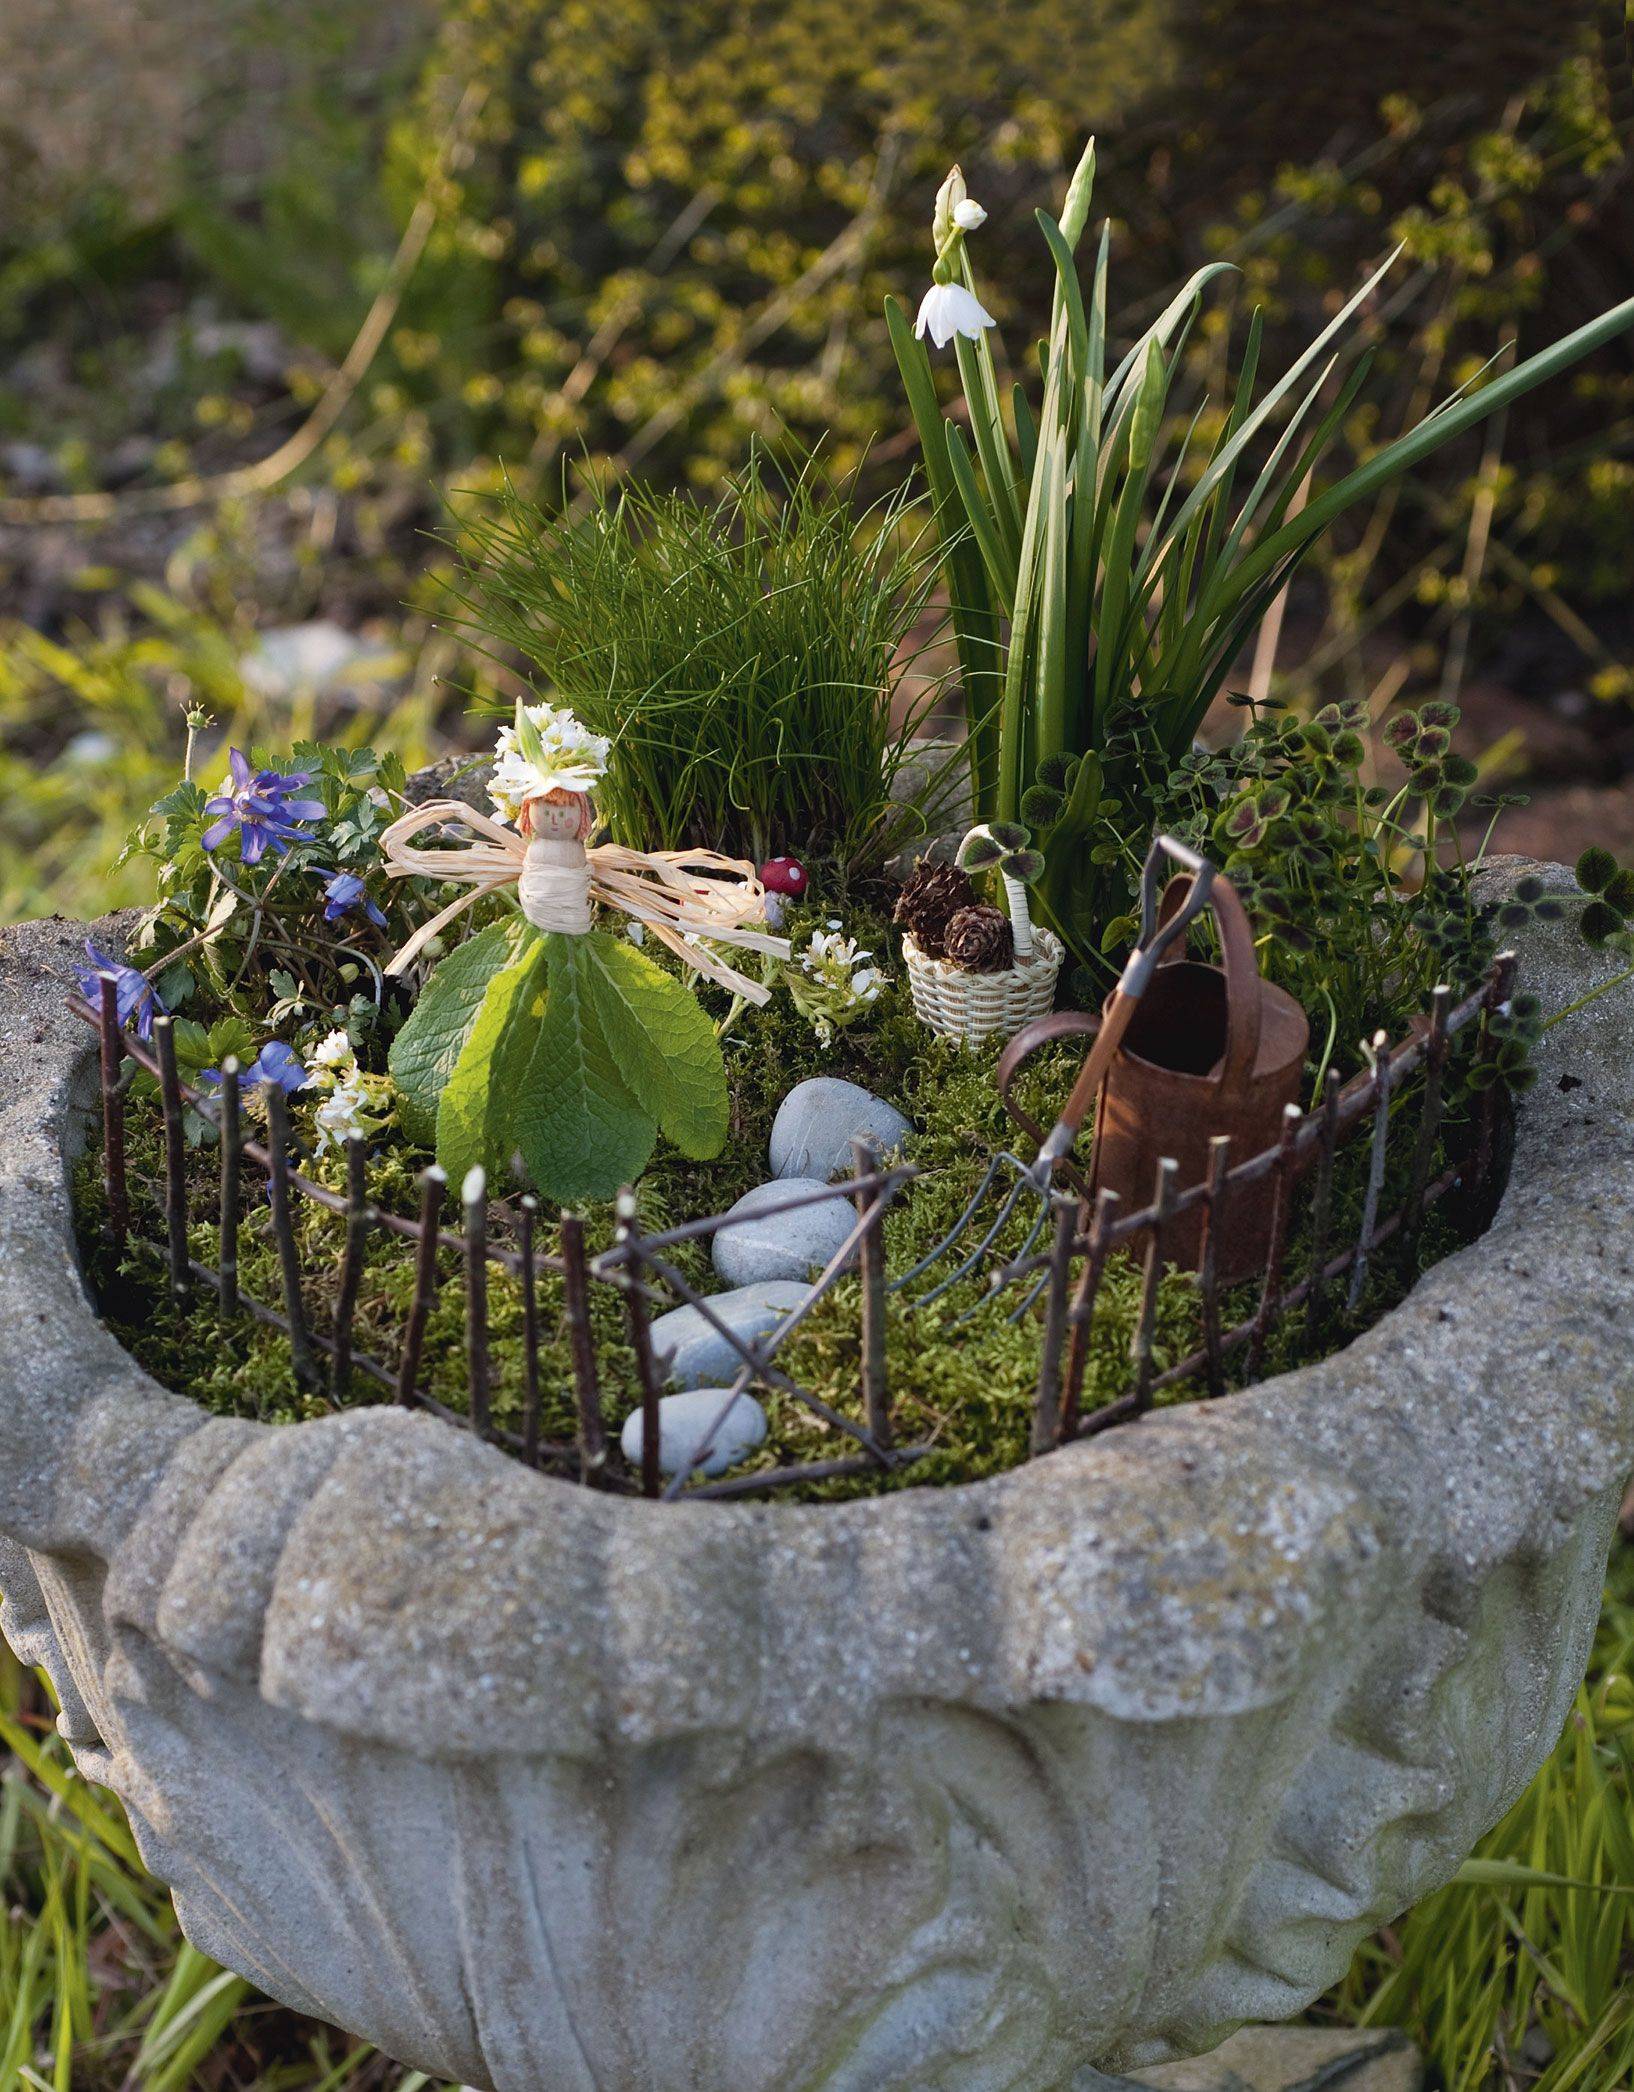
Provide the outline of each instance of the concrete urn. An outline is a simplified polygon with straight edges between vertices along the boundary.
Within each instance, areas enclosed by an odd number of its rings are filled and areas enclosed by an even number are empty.
[[[1341,1973],[1360,1938],[1448,1877],[1553,1746],[1586,1661],[1609,1540],[1634,1451],[1634,1021],[1613,993],[1548,1032],[1496,1223],[1348,1351],[1220,1403],[1170,1410],[986,1483],[842,1505],[649,1505],[548,1481],[435,1418],[375,1407],[288,1429],[214,1418],[149,1380],[97,1321],[76,1265],[67,1177],[92,1101],[91,1036],[63,1001],[83,928],[27,924],[0,939],[0,1625],[19,1655],[50,1673],[80,1771],[116,1792],[196,1944],[291,2005],[337,2022],[432,2075],[503,2092],[1086,2092],[1117,2072],[1210,2047],[1240,2021],[1290,2016]],[[1522,982],[1561,1009],[1610,970],[1555,927],[1522,941]]]

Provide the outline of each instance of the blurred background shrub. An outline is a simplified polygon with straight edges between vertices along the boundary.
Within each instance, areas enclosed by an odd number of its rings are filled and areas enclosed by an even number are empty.
[[[391,8],[315,0],[10,0],[0,30],[0,906],[0,914],[132,896],[103,876],[130,815],[174,767],[188,707],[212,715],[205,752],[247,719],[273,744],[308,728],[421,754],[483,676],[433,619],[446,498],[509,477],[529,499],[628,475],[714,494],[756,437],[812,445],[873,498],[914,464],[879,306],[923,287],[934,183],[957,156],[989,211],[982,268],[1014,357],[1041,323],[1030,211],[1058,197],[1085,131],[1102,139],[1097,209],[1112,212],[1124,331],[1200,259],[1229,256],[1243,272],[1220,320],[1263,302],[1273,329],[1302,340],[1395,238],[1409,251],[1373,321],[1381,361],[1341,448],[1358,456],[1514,336],[1525,351],[1616,299],[1634,238],[1624,117],[1634,96],[1613,5],[1397,0],[1356,13],[1294,0],[1020,0],[986,11],[926,0],[861,11],[840,0],[429,0]],[[1610,354],[1378,503],[1304,577],[1240,680],[1288,695],[1461,696],[1486,773],[1559,785],[1558,818],[1516,817],[1570,855],[1594,827],[1634,844],[1626,793],[1634,656],[1626,577],[1634,542],[1634,360]],[[1206,383],[1221,330],[1201,325],[1188,351]]]

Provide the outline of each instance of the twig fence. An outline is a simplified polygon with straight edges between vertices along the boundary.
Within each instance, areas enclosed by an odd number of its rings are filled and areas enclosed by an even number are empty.
[[[171,1019],[155,1018],[151,1047],[120,1030],[114,979],[105,976],[98,1009],[74,997],[75,1012],[98,1029],[107,1223],[116,1253],[132,1245],[164,1258],[173,1295],[212,1290],[224,1315],[244,1314],[287,1335],[298,1378],[342,1403],[359,1377],[505,1448],[532,1466],[596,1487],[666,1499],[732,1497],[913,1464],[931,1444],[898,1445],[886,1368],[888,1317],[915,1307],[887,1276],[883,1224],[892,1199],[919,1174],[912,1164],[885,1165],[865,1141],[854,1142],[851,1178],[759,1208],[759,1220],[844,1196],[857,1217],[800,1304],[759,1340],[736,1333],[673,1261],[677,1246],[713,1235],[729,1218],[719,1213],[645,1235],[633,1191],[620,1194],[614,1245],[592,1258],[579,1215],[562,1214],[548,1250],[538,1200],[525,1194],[514,1205],[514,1249],[492,1241],[487,1183],[475,1169],[460,1190],[460,1230],[442,1227],[448,1180],[435,1165],[422,1172],[418,1218],[384,1212],[367,1197],[365,1139],[347,1141],[345,1192],[318,1183],[295,1165],[285,1093],[267,1085],[265,1139],[244,1138],[238,1064],[224,1062],[218,1092],[202,1093],[180,1080]],[[1242,1354],[1241,1381],[1258,1378],[1272,1331],[1298,1310],[1313,1342],[1339,1280],[1354,1308],[1375,1255],[1394,1238],[1409,1246],[1428,1209],[1459,1184],[1485,1185],[1493,1170],[1501,1084],[1484,1088],[1473,1156],[1433,1176],[1450,1044],[1464,1028],[1503,1009],[1513,992],[1515,959],[1506,953],[1462,1002],[1438,987],[1426,1018],[1401,1043],[1375,1036],[1367,1073],[1344,1085],[1333,1072],[1312,1111],[1289,1107],[1276,1145],[1233,1165],[1227,1139],[1215,1140],[1205,1180],[1182,1189],[1174,1161],[1160,1163],[1152,1204],[1124,1214],[1114,1193],[1050,1195],[1048,1241],[994,1270],[988,1300],[1028,1285],[1016,1317],[1043,1298],[1030,1450],[1035,1456],[1144,1414],[1165,1387],[1198,1377],[1211,1398],[1227,1393],[1227,1363]],[[685,1471],[661,1477],[658,1414],[665,1370],[652,1345],[652,1315],[690,1305],[742,1363]],[[754,1384],[787,1395],[815,1414],[853,1448],[837,1457],[709,1480],[697,1478],[738,1396]],[[818,1301],[853,1267],[859,1275],[858,1360],[860,1416],[848,1416],[790,1378],[776,1356]],[[1144,1270],[1126,1391],[1085,1415],[1080,1408],[1099,1296],[1110,1258],[1144,1243]],[[415,1283],[395,1365],[356,1348],[354,1326],[367,1243],[377,1229],[415,1243]],[[642,1456],[634,1470],[608,1447],[590,1308],[594,1287],[616,1289],[642,1397]],[[125,1096],[135,1067],[157,1078],[164,1126],[164,1246],[131,1234]],[[419,1385],[439,1252],[458,1255],[464,1274],[468,1414],[447,1408]],[[1200,1347],[1165,1369],[1156,1362],[1158,1296],[1170,1228],[1201,1206]],[[1245,1319],[1225,1329],[1218,1249],[1236,1197],[1269,1176],[1273,1219],[1256,1299]],[[517,1280],[522,1304],[523,1428],[509,1432],[493,1419],[488,1290],[493,1267]],[[314,1327],[303,1297],[293,1209],[304,1199],[345,1221],[336,1303],[327,1335]],[[570,1444],[542,1436],[540,1280],[560,1279],[578,1428]],[[190,1106],[218,1132],[220,1237],[214,1266],[190,1255],[184,1111]],[[244,1165],[264,1175],[284,1297],[281,1310],[250,1296],[238,1279]],[[1420,1068],[1425,1075],[1404,1198],[1382,1215],[1392,1100]],[[1355,1238],[1335,1248],[1334,1159],[1345,1139],[1367,1127],[1370,1159]],[[1309,1270],[1291,1283],[1286,1274],[1294,1193],[1311,1176]],[[1491,1024],[1483,1024],[1476,1053],[1493,1054]]]

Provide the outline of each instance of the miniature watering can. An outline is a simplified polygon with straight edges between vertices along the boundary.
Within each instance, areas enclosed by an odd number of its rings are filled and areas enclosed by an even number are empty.
[[[1160,1158],[1178,1162],[1177,1190],[1186,1191],[1207,1177],[1211,1139],[1228,1136],[1233,1165],[1277,1145],[1286,1106],[1296,1101],[1310,1032],[1305,1014],[1291,995],[1260,976],[1249,921],[1234,888],[1205,859],[1167,836],[1156,838],[1143,872],[1140,940],[1100,1017],[1080,1012],[1059,1012],[1026,1026],[1008,1045],[997,1070],[998,1091],[1011,1115],[1040,1144],[1039,1166],[1063,1161],[1097,1098],[1095,1139],[1087,1176],[1071,1173],[1087,1196],[1104,1189],[1117,1193],[1126,1214],[1152,1203]],[[1048,1136],[1009,1095],[1017,1072],[1034,1050],[1065,1037],[1087,1034],[1096,1038],[1060,1118]],[[1273,1187],[1270,1176],[1235,1188],[1216,1255],[1222,1281],[1244,1278],[1262,1267],[1269,1241]],[[1164,1259],[1194,1270],[1201,1256],[1204,1209],[1199,1206],[1176,1218],[1164,1238]],[[1215,916],[1224,962],[1217,966],[1185,957],[1185,931],[1206,907]],[[1166,858],[1184,869],[1159,893]]]

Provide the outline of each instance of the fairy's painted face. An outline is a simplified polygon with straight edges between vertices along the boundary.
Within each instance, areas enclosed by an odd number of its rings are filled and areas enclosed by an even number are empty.
[[[520,832],[526,837],[583,842],[589,835],[593,821],[591,801],[586,793],[556,788],[544,794],[528,798],[521,806],[518,821]]]

